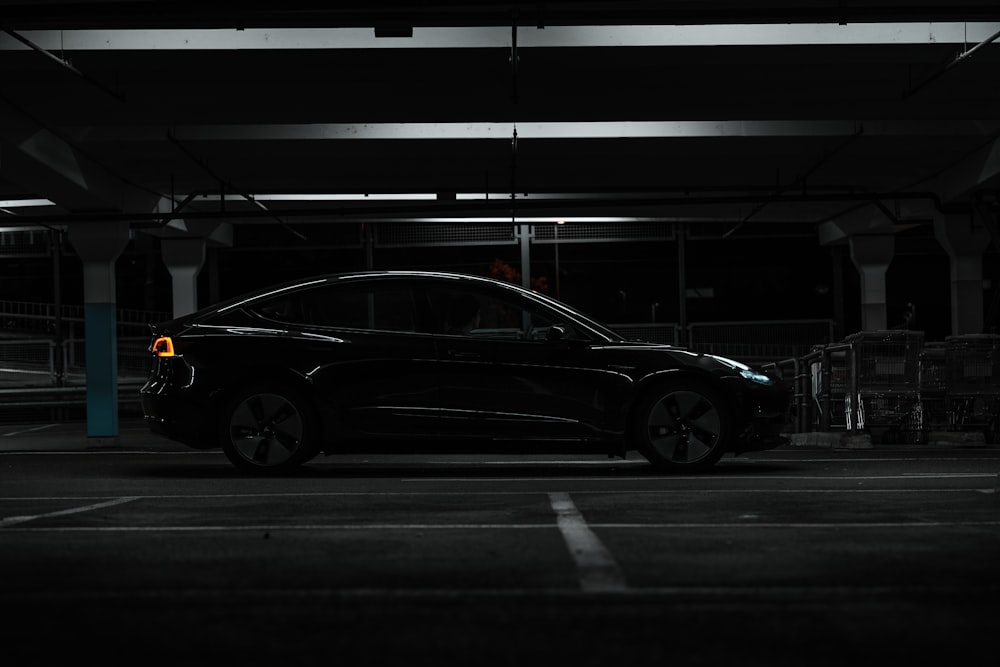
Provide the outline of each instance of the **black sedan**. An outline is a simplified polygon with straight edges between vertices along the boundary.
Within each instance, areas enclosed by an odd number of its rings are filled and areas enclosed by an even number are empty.
[[[329,275],[278,286],[231,300],[153,327],[151,372],[140,393],[145,418],[152,430],[196,448],[220,447],[240,470],[260,474],[288,472],[322,453],[407,452],[601,453],[621,457],[636,449],[657,467],[671,471],[703,470],[715,464],[724,453],[768,449],[782,444],[790,403],[786,386],[742,363],[673,346],[632,342],[555,299],[504,282],[465,274],[391,271]]]

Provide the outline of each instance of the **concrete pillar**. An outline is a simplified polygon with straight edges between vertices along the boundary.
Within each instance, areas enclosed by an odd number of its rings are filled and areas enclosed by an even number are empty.
[[[887,330],[886,272],[894,255],[894,236],[889,234],[877,234],[875,235],[852,235],[849,240],[851,258],[860,274],[861,294],[861,317],[862,331]]]
[[[87,436],[99,440],[108,439],[112,445],[119,435],[118,410],[118,378],[116,322],[117,303],[116,298],[115,263],[129,240],[129,229],[127,223],[70,224],[67,236],[83,262],[86,372]]]
[[[970,215],[951,215],[937,214],[934,220],[935,237],[950,257],[951,275],[951,335],[976,334],[983,332],[984,318],[982,257],[990,242],[990,236],[985,226],[974,224]]]
[[[218,301],[218,274],[212,265],[216,260],[208,255],[208,248],[231,247],[233,243],[233,229],[231,223],[215,220],[187,220],[174,214],[174,202],[167,199],[160,199],[152,212],[169,218],[168,222],[155,229],[145,229],[144,233],[161,239],[161,257],[172,277],[173,291],[173,313],[176,318],[198,310],[197,279],[203,266],[209,261],[210,278],[209,291],[210,302]]]
[[[162,239],[161,246],[162,258],[172,278],[173,292],[173,314],[175,318],[194,312],[198,309],[197,298],[197,277],[205,261],[206,253],[206,240],[198,238]]]
[[[522,277],[522,287],[531,290],[531,272],[532,270],[530,257],[530,253],[532,233],[531,226],[526,224],[520,224],[518,236],[520,247],[520,265]]]

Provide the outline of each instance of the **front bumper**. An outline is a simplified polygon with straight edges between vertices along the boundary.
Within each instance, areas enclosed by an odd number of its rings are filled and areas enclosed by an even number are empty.
[[[745,427],[735,441],[733,449],[737,454],[750,451],[761,451],[775,448],[790,443],[790,438],[785,434],[791,422],[791,390],[787,385],[780,383],[770,385],[744,384],[738,394],[744,419]]]
[[[791,439],[784,434],[787,423],[786,419],[771,421],[756,421],[742,434],[737,438],[734,449],[735,453],[739,454],[751,451],[760,451],[772,449],[789,444]]]

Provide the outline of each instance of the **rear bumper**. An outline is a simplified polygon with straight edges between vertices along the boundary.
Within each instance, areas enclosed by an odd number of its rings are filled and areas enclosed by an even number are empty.
[[[212,448],[218,445],[211,419],[199,405],[193,401],[185,399],[182,392],[170,392],[167,386],[150,381],[140,391],[140,401],[145,422],[149,428],[153,432],[194,448],[203,449]]]

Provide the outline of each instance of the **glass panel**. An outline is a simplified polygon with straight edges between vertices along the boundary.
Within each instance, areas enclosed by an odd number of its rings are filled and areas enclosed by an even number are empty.
[[[451,287],[432,288],[429,293],[432,311],[439,331],[448,335],[521,340],[544,340],[549,328],[554,322],[544,311],[491,292],[463,290]]]
[[[281,322],[323,327],[406,332],[415,332],[415,308],[410,288],[385,285],[333,285],[288,294],[252,307],[251,311],[262,317]]]

